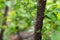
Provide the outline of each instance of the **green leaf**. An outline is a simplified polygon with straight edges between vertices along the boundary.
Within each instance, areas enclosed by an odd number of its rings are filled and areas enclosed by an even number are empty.
[[[60,40],[60,32],[53,32],[51,38],[51,40]]]
[[[47,13],[45,17],[49,19],[54,22],[56,21],[56,15],[53,13],[48,13],[48,15]]]
[[[55,12],[60,13],[60,8],[56,8],[55,11]]]

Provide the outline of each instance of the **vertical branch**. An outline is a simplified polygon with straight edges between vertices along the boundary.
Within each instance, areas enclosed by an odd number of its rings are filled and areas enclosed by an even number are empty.
[[[42,38],[42,32],[41,34],[43,24],[44,12],[45,10],[46,0],[38,0],[37,11],[37,15],[35,28],[35,34],[34,39],[37,40],[41,40]]]
[[[8,7],[6,6],[5,8],[4,19],[3,25],[7,25],[6,22],[7,24],[6,19],[7,14],[8,10]]]
[[[8,7],[6,5],[4,15],[4,20],[2,25],[7,25],[6,22],[6,18],[8,10]],[[5,29],[1,29],[0,38],[0,40],[3,40],[3,34]]]
[[[17,18],[19,18],[16,13],[16,28],[18,37],[18,40],[23,40],[22,36],[21,38],[19,27],[18,24],[19,20]]]
[[[3,35],[4,31],[5,30],[1,29],[0,36],[0,40],[3,40]]]
[[[23,39],[20,34],[19,27],[17,25],[16,29],[17,29],[18,40],[23,40]]]

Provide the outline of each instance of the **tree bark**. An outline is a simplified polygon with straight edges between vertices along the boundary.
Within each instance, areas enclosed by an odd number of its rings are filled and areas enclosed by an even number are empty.
[[[5,10],[5,11],[3,15],[4,15],[4,20],[2,25],[7,25],[6,22],[6,18],[8,10],[8,7],[6,5]],[[0,38],[0,40],[3,40],[3,34],[5,30],[6,29],[1,29]]]
[[[34,35],[35,33],[34,40],[42,40],[42,32],[41,34],[43,24],[44,14],[46,2],[46,0],[38,0],[37,11],[37,15],[35,28],[35,32]]]

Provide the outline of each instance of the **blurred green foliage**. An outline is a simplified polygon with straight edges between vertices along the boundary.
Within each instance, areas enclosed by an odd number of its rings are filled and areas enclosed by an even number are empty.
[[[8,40],[9,39],[5,39],[11,34],[14,34],[17,30],[16,31],[16,27],[17,25],[20,29],[20,31],[23,31],[27,29],[28,27],[33,26],[34,26],[36,17],[37,4],[37,0],[7,0],[9,1],[4,0],[0,0],[0,29],[3,28],[5,28],[6,29],[4,33],[4,40]],[[54,0],[47,0],[46,4],[46,8],[45,11],[43,24],[42,35],[42,40],[50,40],[48,39],[55,40],[59,40],[60,38],[59,37],[60,33],[59,35],[60,31],[60,0],[56,0],[56,3],[54,3]],[[2,24],[4,20],[3,13],[4,15],[4,9],[6,5],[7,7],[8,5],[9,9],[6,19],[7,17],[7,27],[6,25],[2,25]]]
[[[57,35],[60,35],[59,32],[60,34],[60,0],[56,0],[55,4],[54,1],[55,0],[48,1],[50,0],[47,0],[46,6],[45,15],[44,14],[45,17],[43,23],[44,23],[43,26],[42,33],[43,37],[42,35],[42,40],[60,40],[59,36]]]

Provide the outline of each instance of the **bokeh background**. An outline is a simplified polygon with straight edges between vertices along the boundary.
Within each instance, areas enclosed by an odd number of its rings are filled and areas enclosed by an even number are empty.
[[[0,0],[0,31],[1,31],[1,29],[5,29],[5,31],[4,31],[3,40],[9,40],[10,35],[14,35],[18,31],[16,30],[16,25],[19,26],[19,29],[21,33],[22,31],[27,31],[26,33],[31,31],[31,33],[34,32],[33,28],[34,30],[35,20],[36,20],[36,10],[37,10],[37,2],[38,0]],[[43,19],[42,40],[60,40],[60,0],[46,0],[47,2],[46,2],[46,8],[45,8],[44,20]],[[7,25],[3,25],[3,22],[4,22],[4,15],[3,15],[5,11],[4,11],[5,6],[8,6],[9,8],[6,18],[7,20],[6,21],[7,22]],[[30,28],[31,28],[31,29]],[[30,30],[29,29],[30,29]]]

